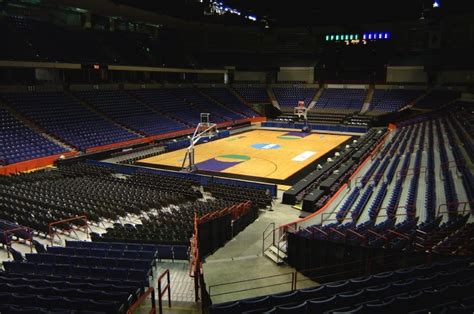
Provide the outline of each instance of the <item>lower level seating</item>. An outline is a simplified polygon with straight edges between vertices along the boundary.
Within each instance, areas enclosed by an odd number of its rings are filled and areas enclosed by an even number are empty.
[[[13,270],[7,262],[5,272],[0,272],[0,312],[5,314],[14,313],[79,313],[118,313],[124,313],[137,298],[143,289],[142,282],[122,278],[112,279],[101,276],[86,276],[76,273],[68,276],[64,273],[54,272],[55,267],[51,267],[52,271],[39,273],[27,263],[12,262],[17,266],[22,265],[22,270],[19,266]]]
[[[158,252],[156,247],[128,246],[115,245],[113,250],[102,245],[102,249],[93,249],[88,247],[85,241],[67,241],[67,247],[49,247],[41,253],[28,253],[24,257],[18,252],[10,248],[15,260],[3,262],[4,271],[0,271],[0,309],[1,313],[62,313],[125,313],[149,285],[152,272]]]
[[[227,314],[238,313],[348,313],[405,313],[413,311],[420,311],[424,313],[444,310],[448,312],[455,307],[459,308],[462,313],[472,313],[473,298],[470,289],[474,289],[474,268],[469,266],[469,259],[464,259],[411,267],[398,270],[329,283],[315,287],[213,305],[209,308],[211,314],[223,313]]]

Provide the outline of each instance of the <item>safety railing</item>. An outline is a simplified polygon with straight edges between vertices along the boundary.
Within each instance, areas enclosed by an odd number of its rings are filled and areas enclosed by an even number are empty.
[[[48,228],[49,232],[48,233],[51,243],[53,246],[53,241],[56,236],[60,239],[60,235],[65,234],[71,234],[71,231],[77,235],[76,230],[84,230],[88,239],[89,235],[89,229],[90,229],[88,221],[87,216],[83,215],[82,216],[78,216],[71,218],[53,222],[49,223]],[[83,221],[83,225],[76,226],[76,227],[72,226],[71,228],[59,229],[54,227],[63,224],[68,224],[75,221]]]
[[[253,291],[270,288],[270,287],[285,286],[288,288],[282,291],[294,290],[295,276],[295,272],[287,272],[289,273],[278,274],[266,276],[259,277],[243,280],[211,285],[209,285],[208,289],[210,297],[213,297],[227,295],[240,293],[249,291]],[[231,290],[231,288],[227,289],[223,288],[224,287],[235,286],[239,287],[251,285],[251,287],[242,289]],[[272,284],[260,284],[260,282],[264,282],[266,281],[272,281]],[[215,292],[218,287],[220,291],[224,289],[224,292],[219,291]],[[257,295],[258,295],[258,292],[253,292]]]
[[[127,312],[127,314],[132,314],[136,312],[138,308],[142,306],[148,297],[149,296],[151,296],[151,309],[149,309],[147,313],[150,314],[155,314],[156,312],[156,303],[155,299],[154,288],[153,287],[149,287],[130,307]]]
[[[201,293],[200,277],[202,273],[202,264],[200,260],[199,249],[199,235],[198,231],[199,219],[195,213],[194,222],[194,233],[191,239],[190,244],[190,255],[189,276],[194,278],[195,302],[198,302],[201,298]]]
[[[190,241],[190,255],[189,272],[189,276],[192,277],[196,274],[196,269],[199,265],[199,250],[198,243],[199,239],[198,230],[198,223],[199,219],[195,213],[194,222],[194,232],[192,237]]]
[[[440,216],[444,214],[453,214],[466,215],[473,212],[474,210],[474,201],[465,201],[463,202],[456,202],[441,204],[438,207],[437,212],[437,216]]]
[[[382,239],[384,242],[384,246],[390,246],[390,242],[397,238],[404,240],[408,240],[412,246],[415,242],[415,237],[403,232],[400,232],[393,229],[387,229],[383,235],[371,229],[367,229],[364,234],[358,232],[349,228],[347,229],[339,230],[333,227],[322,229],[315,226],[311,226],[305,229],[313,235],[308,238],[317,238],[329,240],[335,237],[339,239],[341,242],[345,242],[349,240],[358,239],[360,246],[368,246],[370,238]]]
[[[170,282],[171,284],[170,278],[170,274],[169,269],[166,269],[157,279],[158,283],[157,287],[158,291],[158,298],[159,314],[163,314],[163,309],[162,302],[164,294],[167,292],[168,300],[168,307],[171,308],[171,289]],[[166,275],[167,284],[162,288],[162,280]]]
[[[378,213],[377,218],[387,218],[392,219],[398,217],[407,217],[414,218],[416,215],[416,206],[414,205],[399,205],[401,206],[391,207],[382,207],[378,209]],[[406,211],[401,212],[399,211],[401,209]],[[394,212],[389,212],[389,210],[393,211]],[[412,211],[408,211],[409,208]]]
[[[6,248],[7,247],[11,247],[12,243],[18,242],[19,243],[25,243],[29,242],[30,251],[32,254],[33,250],[33,233],[31,229],[27,227],[21,226],[20,226],[15,228],[4,230],[2,231],[4,235]],[[10,257],[10,250],[7,249],[7,256]],[[17,239],[15,240],[12,239],[11,235],[15,235]]]
[[[431,232],[426,232],[419,229],[415,231],[414,242],[414,249],[421,252],[426,252],[433,253],[431,252],[440,253],[446,255],[471,255],[470,228],[467,224],[456,229],[437,229]]]
[[[340,219],[335,218],[335,215],[336,217],[338,211],[333,211],[335,212],[327,213],[323,213],[321,214],[322,220],[325,224],[330,224],[331,222],[338,223],[344,223],[348,221],[353,221],[352,217],[346,216],[352,211],[348,211],[347,210],[346,215],[344,218]],[[334,218],[329,218],[332,216],[334,216]],[[343,201],[342,199],[341,202]]]
[[[361,259],[350,262],[326,266],[306,269],[295,272],[295,281],[294,288],[297,289],[304,287],[308,285],[300,285],[304,282],[310,282],[325,283],[337,280],[341,280],[359,276],[370,275],[375,273],[393,270],[402,267],[400,264],[399,255],[389,255],[385,256],[375,257]],[[427,255],[421,263],[420,261],[420,257],[414,256],[415,257],[408,258],[404,257],[404,263],[414,266],[422,264],[427,264],[431,263],[431,260]],[[373,267],[377,264],[377,268]],[[302,273],[304,277],[300,275]]]
[[[198,222],[199,224],[212,219],[220,217],[229,213],[232,215],[232,219],[235,220],[242,216],[242,215],[246,214],[251,207],[252,203],[250,200],[244,202],[230,206],[221,210],[215,211],[198,218]]]
[[[280,232],[290,232],[295,231],[299,229],[301,223],[316,219],[316,217],[321,217],[321,215],[327,208],[339,195],[343,191],[351,184],[352,180],[358,176],[360,172],[369,161],[372,157],[377,155],[377,153],[383,144],[387,141],[389,133],[387,133],[380,139],[372,150],[366,158],[359,164],[357,168],[350,176],[347,183],[341,185],[339,188],[328,200],[318,211],[306,217],[296,221],[286,224],[280,226]],[[317,222],[313,223],[314,224],[321,223],[321,219]]]
[[[404,178],[417,175],[424,174],[425,174],[426,177],[427,171],[427,167],[423,166],[422,166],[418,168],[412,168],[405,170],[400,170],[396,172],[396,178]]]
[[[466,162],[464,158],[460,158],[452,160],[442,163],[440,166],[441,169],[447,169],[456,168],[464,166]]]
[[[468,256],[472,255],[471,238],[471,226],[465,225],[458,230],[449,234],[441,241],[431,248],[432,251],[437,253],[455,255]]]
[[[262,235],[262,254],[264,254],[264,253],[269,246],[266,246],[267,241],[268,237],[272,236],[272,242],[270,246],[273,245],[275,245],[275,223],[273,222],[269,224],[263,232]]]
[[[376,272],[380,272],[394,270],[400,268],[400,255],[395,254],[361,259],[349,262],[333,265],[312,268],[280,274],[271,275],[242,280],[210,285],[208,289],[211,298],[222,296],[237,295],[234,297],[227,297],[228,300],[235,299],[242,299],[241,295],[245,293],[249,295],[252,290],[251,296],[255,296],[267,295],[270,288],[276,292],[293,291],[302,288],[306,288],[310,285],[305,282],[315,283],[313,284],[330,282],[334,280],[340,280],[343,278],[352,278],[357,276],[374,274]],[[431,263],[430,255],[422,258],[418,256],[403,259],[404,267],[408,264],[412,266]],[[236,289],[231,288],[236,285]]]

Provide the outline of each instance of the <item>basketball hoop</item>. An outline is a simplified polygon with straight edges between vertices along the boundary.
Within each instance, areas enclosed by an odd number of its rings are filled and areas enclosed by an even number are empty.
[[[298,101],[298,105],[295,107],[294,108],[294,113],[299,119],[303,118],[306,122],[307,118],[307,113],[308,109],[309,108],[305,107],[305,102],[303,101]]]
[[[298,101],[298,106],[294,107],[294,116],[295,114],[298,118],[299,119],[303,119],[304,123],[304,125],[302,129],[302,132],[308,133],[311,132],[311,128],[307,121],[307,115],[308,109],[305,105],[305,102],[303,101]]]
[[[185,156],[182,163],[182,171],[193,172],[197,170],[195,163],[195,156],[194,147],[201,139],[206,138],[211,138],[217,135],[218,132],[216,123],[210,123],[210,113],[201,113],[200,118],[200,122],[197,126],[190,140],[190,144],[187,149]],[[186,161],[188,163],[186,166]]]

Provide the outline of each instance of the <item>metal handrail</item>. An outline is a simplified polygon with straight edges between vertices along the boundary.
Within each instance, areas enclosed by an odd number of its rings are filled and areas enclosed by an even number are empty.
[[[400,237],[406,239],[410,239],[410,237],[408,235],[397,232],[391,229],[387,230],[387,232],[393,234],[398,237]]]
[[[272,243],[274,246],[275,242],[275,222],[272,222],[266,227],[262,234],[262,255],[263,255],[266,249],[265,246],[265,240],[271,235],[273,235],[273,239]],[[274,227],[271,230],[272,232],[266,235],[265,235],[271,225],[272,226]]]
[[[366,238],[366,237],[355,231],[351,229],[347,229],[346,231],[346,235],[347,233],[351,233],[355,235],[361,239],[365,240]]]
[[[378,237],[379,238],[384,239],[386,241],[388,240],[386,236],[385,238],[385,236],[378,233],[370,229],[368,229],[367,232],[372,234]]]
[[[457,213],[459,205],[463,205],[462,210],[462,214],[464,214],[466,210],[467,205],[472,205],[470,210],[473,211],[474,209],[474,201],[465,201],[463,202],[455,202],[440,204],[439,207],[438,205],[437,216],[439,216],[444,213],[449,213],[453,212]],[[456,209],[454,210],[450,210],[449,207],[451,206],[456,206]],[[446,207],[446,211],[441,211],[441,210],[443,206]]]
[[[345,237],[345,234],[336,229],[332,227],[328,229],[330,230],[328,231],[331,231],[341,236]]]
[[[151,294],[152,306],[152,307],[148,313],[149,314],[155,314],[156,312],[156,303],[155,299],[154,288],[153,287],[149,287],[137,300],[136,302],[132,304],[130,308],[128,309],[127,314],[131,314],[139,307],[140,307],[147,297]]]
[[[163,294],[168,291],[168,307],[171,308],[171,299],[170,278],[170,274],[169,269],[167,269],[159,276],[157,280],[158,284],[158,295],[159,313],[161,314],[163,313],[162,300]],[[162,290],[161,281],[165,275],[167,279],[167,283],[164,288]]]
[[[5,244],[6,246],[11,248],[12,241],[13,242],[21,242],[21,240],[13,241],[12,240],[9,235],[14,235],[16,230],[17,231],[23,230],[25,231],[29,233],[30,233],[29,237],[25,239],[22,239],[26,242],[24,243],[29,242],[30,250],[31,254],[33,251],[33,233],[31,229],[27,227],[22,226],[18,226],[18,227],[12,229],[2,230],[3,234],[4,232]],[[7,256],[10,257],[10,250],[7,249]],[[18,235],[16,239],[19,239]]]
[[[266,279],[279,277],[291,275],[294,280],[294,272],[287,272],[289,273],[278,274],[260,277],[253,278],[244,280],[240,280],[231,282],[223,283],[219,284],[209,285],[209,294],[212,298],[212,296],[228,294],[250,290],[254,290],[263,288],[268,287],[268,285],[251,288],[244,289],[236,291],[233,291],[222,293],[212,295],[212,288],[223,286],[225,286],[249,282],[253,282],[259,280],[264,280]],[[283,283],[272,284],[272,286],[275,286],[290,283],[288,282],[281,282]],[[293,280],[292,281],[292,288],[293,286]]]
[[[63,234],[66,232],[73,231],[73,233],[75,229],[73,228],[67,230],[57,231],[56,231],[52,228],[56,225],[68,222],[79,220],[83,220],[85,224],[83,225],[85,226],[78,227],[77,230],[81,229],[85,229],[87,239],[89,236],[89,229],[90,229],[87,216],[86,215],[82,215],[80,216],[76,216],[71,218],[58,221],[55,221],[48,224],[48,230],[49,230],[48,234],[50,238],[51,242],[51,245],[53,245],[53,241],[55,236],[60,236],[58,235]]]

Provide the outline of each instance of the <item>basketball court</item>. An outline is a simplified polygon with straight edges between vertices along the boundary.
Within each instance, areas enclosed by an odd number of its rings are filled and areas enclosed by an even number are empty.
[[[294,131],[283,131],[253,130],[195,146],[195,163],[199,172],[213,175],[226,176],[284,184],[289,183],[288,179],[308,167],[327,154],[349,140],[352,136],[316,133],[306,133]],[[137,164],[151,167],[177,170],[181,169],[186,149],[181,149],[160,155],[140,160]]]

